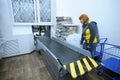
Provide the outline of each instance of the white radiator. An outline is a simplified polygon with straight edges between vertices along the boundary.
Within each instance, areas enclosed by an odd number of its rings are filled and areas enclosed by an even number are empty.
[[[0,47],[0,52],[2,55],[2,57],[8,57],[13,56],[19,53],[20,53],[20,48],[19,47],[18,40],[8,40],[10,41],[3,42]]]

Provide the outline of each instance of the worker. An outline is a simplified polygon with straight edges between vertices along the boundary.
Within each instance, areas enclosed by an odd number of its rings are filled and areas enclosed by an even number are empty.
[[[96,48],[97,44],[99,41],[99,36],[98,32],[97,23],[95,21],[89,20],[89,18],[86,14],[82,14],[79,18],[79,19],[82,24],[82,34],[80,44],[83,48],[84,49],[89,50],[91,53],[91,55],[94,59],[95,57],[95,53],[94,55]]]

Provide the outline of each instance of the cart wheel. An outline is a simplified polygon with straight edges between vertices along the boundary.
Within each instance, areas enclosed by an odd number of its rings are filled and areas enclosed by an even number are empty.
[[[104,69],[103,71],[102,66],[98,66],[100,67],[96,70],[99,72],[96,73],[100,76],[104,73]]]
[[[115,77],[117,78],[113,77],[115,78],[112,78],[112,80],[119,80],[119,78]]]
[[[112,80],[118,80],[114,78],[113,78]]]
[[[100,77],[102,74],[99,70],[97,73]]]

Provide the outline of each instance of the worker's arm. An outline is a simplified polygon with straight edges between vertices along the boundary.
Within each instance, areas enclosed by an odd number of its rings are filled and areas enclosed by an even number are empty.
[[[80,44],[81,45],[83,45],[84,38],[82,33]]]
[[[89,24],[90,34],[91,34],[89,44],[90,46],[92,44],[96,34],[97,28],[96,24],[97,23],[93,22]]]

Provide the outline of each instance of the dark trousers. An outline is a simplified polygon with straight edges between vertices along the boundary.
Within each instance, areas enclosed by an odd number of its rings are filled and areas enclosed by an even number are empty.
[[[92,58],[95,58],[95,52],[97,45],[97,43],[92,43],[90,46],[90,48],[87,48],[88,44],[89,43],[84,43],[83,45],[83,49],[90,51],[91,53]]]

